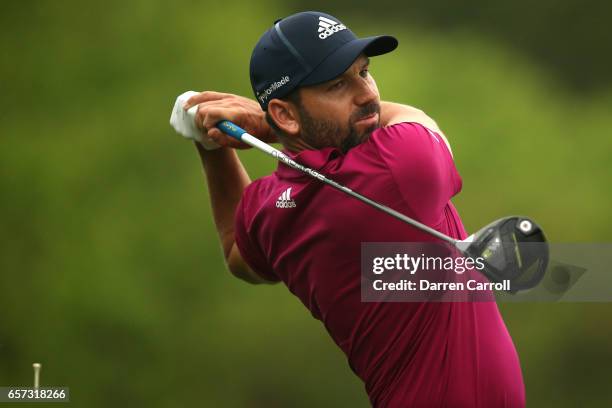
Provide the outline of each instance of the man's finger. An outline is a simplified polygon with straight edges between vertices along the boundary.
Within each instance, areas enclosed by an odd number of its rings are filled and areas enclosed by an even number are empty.
[[[200,103],[195,116],[196,125],[200,128],[204,129],[204,122],[208,124],[207,128],[213,127],[219,121],[224,119],[232,121],[236,119],[236,113],[237,109],[236,104],[229,99],[222,100],[210,101],[206,103]],[[211,119],[206,119],[210,115]],[[208,123],[213,120],[212,124]]]
[[[214,140],[218,143],[220,140],[224,138],[224,134],[218,129],[217,128],[213,128],[208,131],[208,133],[209,137]]]
[[[202,121],[202,127],[206,129],[207,131],[215,128],[216,124],[222,120],[236,121],[236,114],[233,110],[223,106],[202,106],[199,110],[200,117]]]
[[[212,91],[205,91],[200,93],[189,98],[185,104],[183,109],[189,109],[190,107],[200,103],[215,101],[232,97],[232,95],[230,94]]]
[[[227,135],[217,128],[212,126],[207,132],[208,137],[216,143],[223,147],[230,147],[234,148],[243,149],[250,148],[250,146],[231,137],[231,136]]]

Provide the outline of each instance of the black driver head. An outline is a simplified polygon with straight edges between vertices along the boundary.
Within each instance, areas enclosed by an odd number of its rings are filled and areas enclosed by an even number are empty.
[[[544,276],[549,258],[549,250],[545,235],[540,227],[532,220],[527,217],[519,216],[509,216],[493,222],[472,235],[472,241],[463,252],[473,258],[483,258],[485,267],[481,271],[491,282],[501,282],[509,279],[512,293],[529,289],[538,285]]]

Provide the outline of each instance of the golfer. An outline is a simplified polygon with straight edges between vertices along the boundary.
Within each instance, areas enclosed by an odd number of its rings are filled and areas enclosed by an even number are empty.
[[[232,121],[266,142],[280,142],[285,152],[297,162],[452,237],[463,240],[467,234],[450,199],[461,191],[462,182],[455,166],[449,142],[433,120],[415,107],[382,101],[375,81],[369,70],[370,58],[393,51],[399,42],[389,35],[358,39],[338,18],[319,12],[301,12],[280,20],[264,33],[253,49],[250,65],[250,79],[256,99],[210,91],[193,96],[184,108],[199,105],[195,120],[205,135],[223,147],[209,151],[196,142],[206,175],[215,222],[230,272],[251,284],[283,282],[325,328],[345,354],[351,369],[362,379],[371,402],[374,407],[524,407],[525,401],[524,384],[516,351],[495,302],[467,303],[416,303],[360,302],[360,250],[362,242],[426,242],[434,238],[281,163],[273,174],[251,182],[234,149],[247,147],[221,133],[214,125],[224,118]]]

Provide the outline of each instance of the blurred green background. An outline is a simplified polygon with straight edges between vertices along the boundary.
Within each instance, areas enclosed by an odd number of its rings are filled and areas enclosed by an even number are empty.
[[[437,2],[341,1],[331,7],[322,2],[235,2],[190,1],[158,2],[141,0],[126,2],[37,1],[4,3],[0,15],[1,84],[0,135],[0,385],[31,385],[33,361],[43,363],[42,384],[70,386],[73,406],[84,407],[368,407],[365,390],[323,328],[283,286],[251,287],[226,273],[209,208],[207,193],[194,147],[175,134],[167,123],[175,97],[185,90],[216,90],[252,96],[248,80],[248,63],[252,46],[275,19],[305,9],[321,9],[338,16],[359,35],[390,33],[400,38],[399,51],[373,60],[371,69],[384,99],[420,106],[437,121],[451,142],[465,186],[455,201],[469,232],[495,218],[514,213],[528,214],[540,222],[553,242],[601,242],[610,240],[612,98],[610,32],[601,25],[610,8],[603,2],[467,2],[460,7],[450,0]],[[505,304],[500,306],[521,358],[530,407],[612,407],[612,307],[608,304]],[[256,151],[244,151],[240,154],[254,179],[272,171],[276,164]]]

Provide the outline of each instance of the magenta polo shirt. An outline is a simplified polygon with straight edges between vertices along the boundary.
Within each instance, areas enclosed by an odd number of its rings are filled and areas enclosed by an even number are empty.
[[[269,280],[282,281],[323,324],[335,342],[346,354],[350,367],[363,381],[372,404],[377,407],[523,407],[525,403],[524,385],[516,351],[495,303],[419,303],[361,302],[360,257],[361,242],[421,242],[436,240],[424,233],[281,163],[272,175],[256,180],[246,188],[236,212],[235,239],[242,256],[255,272]],[[454,238],[465,238],[467,234],[450,199],[461,190],[462,182],[446,144],[439,135],[416,123],[402,123],[376,130],[367,141],[343,154],[336,148],[304,151],[292,157],[297,161],[362,194],[426,224]]]

